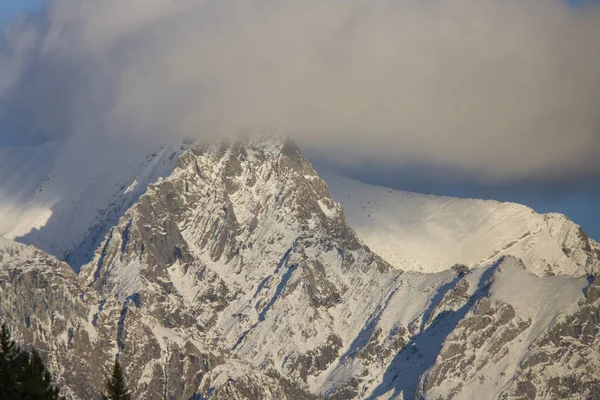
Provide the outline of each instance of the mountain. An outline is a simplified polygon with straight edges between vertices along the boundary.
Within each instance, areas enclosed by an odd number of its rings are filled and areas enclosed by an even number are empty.
[[[110,197],[108,218],[96,212],[102,201],[90,208],[90,224],[78,240],[56,238],[59,259],[41,250],[5,239],[0,242],[0,319],[10,322],[19,341],[40,348],[55,376],[64,385],[70,398],[92,398],[100,392],[115,356],[119,356],[135,398],[154,399],[228,398],[309,399],[325,396],[333,399],[418,398],[577,398],[596,395],[600,359],[593,334],[600,328],[598,283],[594,277],[597,243],[587,239],[588,252],[569,220],[545,231],[553,239],[505,248],[529,250],[522,260],[495,250],[506,245],[486,237],[485,255],[491,249],[489,261],[433,265],[445,247],[440,246],[421,264],[432,266],[429,273],[418,272],[416,247],[405,265],[362,237],[359,213],[334,201],[341,193],[332,180],[329,187],[290,140],[268,138],[163,150],[150,163],[159,167],[132,169],[106,181],[139,180],[135,197],[119,186]],[[493,221],[468,222],[482,232],[519,225],[503,235],[507,240],[546,217],[533,215],[524,223],[518,215],[497,217],[506,224],[494,229]],[[83,248],[92,249],[77,274],[63,260]],[[534,256],[555,261],[553,272],[575,271],[571,275],[547,276]],[[75,198],[64,197],[61,203],[91,198],[99,188],[92,186],[91,193],[74,190]],[[481,204],[479,214],[458,214],[455,219],[494,214],[493,208]],[[551,259],[555,248],[571,249],[571,259]],[[589,266],[581,264],[577,249],[587,253]],[[366,200],[368,194],[358,191],[348,195]],[[399,211],[380,229],[388,231]],[[449,215],[431,211],[438,222]],[[394,197],[404,202],[405,192]],[[374,189],[371,199],[380,198]]]
[[[397,268],[426,272],[438,272],[459,263],[473,267],[487,264],[503,255],[513,255],[522,259],[530,270],[539,276],[564,274],[579,276],[597,273],[599,267],[600,245],[589,238],[580,227],[561,214],[537,214],[530,208],[519,204],[475,199],[463,199],[405,192],[367,184],[324,170],[322,175],[329,185],[334,200],[340,202],[347,214],[348,223],[370,248]]]
[[[172,172],[175,167],[178,156],[186,146],[179,145],[161,145],[153,142],[131,143],[127,141],[107,138],[91,138],[75,136],[66,140],[12,147],[0,146],[0,236],[35,246],[70,263],[76,270],[88,261],[107,231],[118,219],[144,192],[147,185]]]

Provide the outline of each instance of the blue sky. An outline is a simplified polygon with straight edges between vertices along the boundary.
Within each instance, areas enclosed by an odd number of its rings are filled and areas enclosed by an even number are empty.
[[[0,0],[0,21],[5,21],[23,11],[33,9],[39,8],[43,5],[43,0]]]

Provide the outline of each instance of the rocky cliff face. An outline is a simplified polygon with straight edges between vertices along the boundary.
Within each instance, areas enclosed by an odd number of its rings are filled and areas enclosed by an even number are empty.
[[[70,384],[67,389],[69,395],[91,396],[90,386],[102,384],[98,373],[102,371],[102,363],[96,364],[93,360],[101,350],[99,345],[94,349],[89,346],[90,332],[96,332],[89,319],[93,305],[98,304],[97,298],[86,296],[86,288],[80,284],[75,273],[68,265],[32,247],[6,241],[0,239],[0,319],[12,325],[19,342],[35,346],[48,359],[50,368],[59,376],[62,382],[68,380]],[[76,375],[89,382],[80,386],[78,380],[69,380]]]
[[[197,147],[180,158],[178,167],[171,176],[151,186],[139,202],[126,213],[110,233],[93,261],[81,274],[86,282],[104,295],[131,302],[140,312],[153,318],[156,324],[185,336],[202,333],[208,340],[254,364],[272,368],[308,387],[338,358],[344,343],[352,339],[360,327],[355,321],[371,313],[396,284],[397,277],[401,274],[368,250],[345,224],[343,210],[329,198],[327,187],[292,143],[268,139],[247,145]]]
[[[109,228],[89,263],[76,275],[68,265],[40,251],[5,241],[0,244],[0,318],[12,324],[19,339],[43,350],[49,364],[72,398],[93,398],[102,389],[106,373],[117,355],[122,362],[135,398],[154,399],[222,398],[309,399],[321,395],[336,399],[365,398],[491,398],[518,398],[532,392],[549,399],[553,386],[575,398],[579,392],[562,390],[584,373],[587,393],[592,393],[594,371],[581,371],[580,358],[594,356],[588,336],[599,326],[594,310],[596,287],[583,277],[536,277],[518,260],[509,256],[473,269],[460,265],[434,274],[398,271],[371,251],[347,225],[342,207],[331,199],[328,187],[291,142],[270,138],[226,144],[193,147],[182,154],[173,173],[148,186],[144,194]],[[572,320],[587,327],[572,331],[571,358],[547,350],[567,348],[561,342]],[[544,350],[546,363],[560,366],[540,373],[531,358]],[[552,223],[558,236],[564,230],[559,223]]]
[[[521,366],[528,365],[536,341],[543,337],[548,330],[556,329],[556,321],[577,310],[584,298],[584,290],[589,287],[586,279],[563,276],[539,278],[525,270],[525,264],[514,258],[506,258],[486,269],[480,276],[475,291],[457,304],[466,312],[445,340],[432,368],[420,377],[419,391],[427,398],[480,398],[490,394],[500,398],[533,398],[521,384],[517,384]],[[473,273],[464,277],[464,287],[473,287]]]
[[[576,312],[561,317],[554,326],[537,339],[530,348],[527,356],[520,364],[514,381],[504,397],[505,399],[532,398],[574,398],[596,399],[600,398],[600,344],[600,283],[597,277],[584,289],[585,296]]]

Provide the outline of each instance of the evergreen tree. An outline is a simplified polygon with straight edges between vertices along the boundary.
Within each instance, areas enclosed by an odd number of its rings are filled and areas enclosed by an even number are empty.
[[[14,368],[17,357],[17,348],[15,343],[11,339],[10,332],[5,324],[3,324],[0,330],[0,399],[4,399],[17,398],[17,372]]]
[[[56,400],[61,399],[58,388],[52,387],[52,378],[50,373],[46,368],[41,357],[35,349],[31,354],[29,361],[27,365],[23,381],[24,392],[25,398],[32,399],[37,399]]]
[[[0,355],[7,358],[16,357],[18,349],[15,343],[11,338],[11,334],[9,329],[6,324],[2,324],[0,331]]]
[[[52,378],[50,373],[46,368],[38,352],[35,350],[31,353],[21,350],[11,338],[10,332],[7,326],[3,324],[0,330],[0,399],[46,400],[56,400],[65,399],[59,396],[59,389],[52,385]]]
[[[122,369],[118,360],[117,359],[113,368],[112,376],[108,379],[107,386],[108,394],[103,396],[103,400],[131,400],[131,396],[129,390],[126,385],[124,375]]]

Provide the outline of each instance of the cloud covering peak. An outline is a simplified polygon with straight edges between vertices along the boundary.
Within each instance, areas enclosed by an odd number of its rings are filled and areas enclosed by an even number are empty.
[[[43,12],[28,15],[7,28],[0,56],[0,135],[22,142],[72,135],[124,135],[144,138],[185,137],[213,138],[253,130],[282,130],[307,147],[318,149],[346,163],[371,158],[446,168],[487,180],[514,180],[600,174],[600,157],[595,156],[600,143],[600,7],[592,5],[577,9],[557,1],[469,0],[50,0]]]

